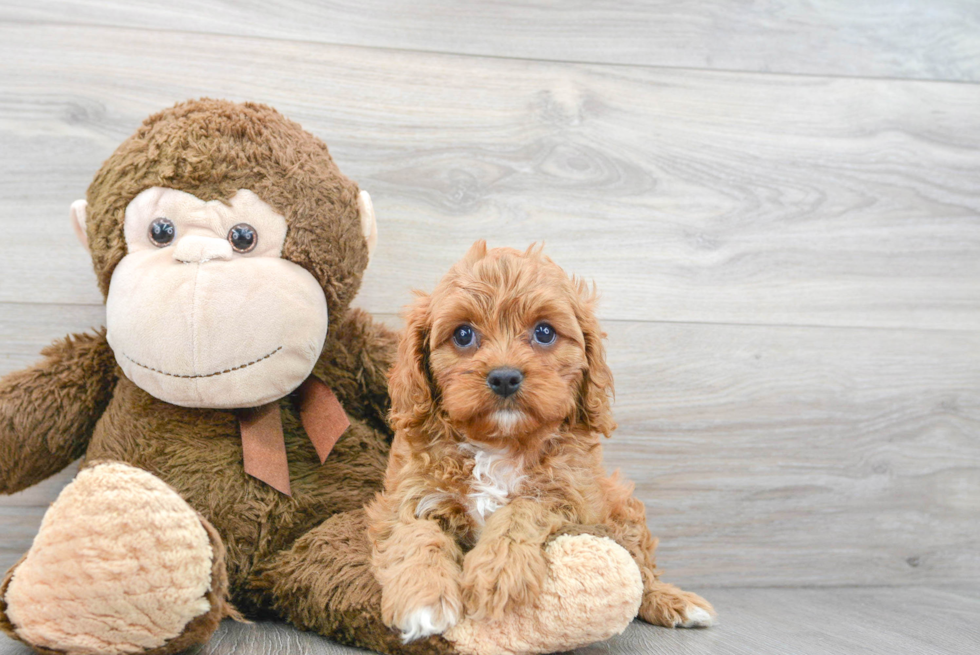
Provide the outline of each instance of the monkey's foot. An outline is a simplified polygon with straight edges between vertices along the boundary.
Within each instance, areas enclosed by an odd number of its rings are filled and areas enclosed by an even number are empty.
[[[545,555],[549,564],[549,573],[540,596],[533,606],[519,607],[503,619],[478,621],[464,620],[443,634],[462,655],[528,655],[569,650],[606,639],[622,632],[637,615],[643,593],[640,571],[628,552],[609,538],[582,534],[560,536],[546,546]]]
[[[216,532],[171,488],[148,472],[118,463],[105,463],[83,470],[62,492],[46,514],[32,548],[7,575],[0,589],[0,629],[40,651],[77,655],[170,654],[207,641],[224,615],[234,613],[224,600],[227,585],[222,546]]]

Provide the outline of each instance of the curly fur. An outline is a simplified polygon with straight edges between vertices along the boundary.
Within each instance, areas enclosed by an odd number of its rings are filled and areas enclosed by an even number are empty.
[[[368,509],[375,573],[382,587],[383,621],[406,632],[419,615],[463,606],[468,616],[498,618],[511,609],[535,602],[548,572],[542,546],[557,533],[574,532],[575,526],[598,526],[628,550],[640,568],[645,590],[639,616],[652,623],[674,627],[714,612],[704,599],[661,582],[654,558],[656,542],[646,527],[644,504],[632,495],[632,486],[606,473],[601,460],[601,440],[616,429],[610,407],[614,379],[605,360],[602,332],[594,312],[597,293],[582,281],[571,278],[537,248],[487,250],[485,242],[477,242],[464,259],[452,268],[430,295],[421,294],[407,312],[407,324],[390,377],[391,420],[396,432],[383,491]],[[506,399],[495,395],[487,385],[488,372],[503,366],[519,369],[524,376],[519,391]],[[476,330],[478,347],[460,348],[451,337],[461,323]],[[533,329],[544,320],[559,334],[554,343],[545,346],[532,340]]]

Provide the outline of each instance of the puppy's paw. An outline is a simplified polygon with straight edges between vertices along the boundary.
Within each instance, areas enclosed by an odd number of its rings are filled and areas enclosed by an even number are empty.
[[[404,643],[441,633],[455,625],[462,614],[462,604],[458,582],[440,569],[433,567],[420,566],[403,568],[399,575],[393,575],[383,584],[382,599],[382,618],[385,624],[400,631]]]
[[[715,624],[716,614],[710,603],[696,594],[684,591],[672,585],[657,581],[650,588],[645,590],[643,602],[640,609],[640,617],[649,623],[674,628],[705,628]]]
[[[441,634],[456,625],[459,619],[459,607],[443,598],[439,603],[407,611],[396,626],[402,634],[402,640],[404,644],[433,635]]]
[[[463,600],[468,616],[476,620],[502,617],[509,608],[532,604],[540,593],[548,574],[548,564],[541,547],[527,544],[516,544],[508,539],[487,543],[480,543],[464,558],[462,588]]]
[[[675,627],[684,628],[707,628],[714,624],[715,618],[709,611],[696,605],[691,604],[684,609],[679,623],[675,623]]]

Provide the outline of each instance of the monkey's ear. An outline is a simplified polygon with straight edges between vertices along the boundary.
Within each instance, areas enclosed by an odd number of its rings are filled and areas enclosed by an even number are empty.
[[[85,199],[80,199],[73,202],[70,208],[70,220],[76,236],[86,250],[89,250],[88,238],[86,229],[87,211],[87,203]]]
[[[372,202],[370,196],[367,191],[361,190],[358,197],[358,207],[363,235],[366,239],[370,258],[374,251],[377,244],[378,237],[376,220]]]

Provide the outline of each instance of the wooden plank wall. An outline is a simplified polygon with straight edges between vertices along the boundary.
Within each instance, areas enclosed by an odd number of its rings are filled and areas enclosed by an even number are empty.
[[[444,0],[418,0],[408,3],[385,0],[282,0],[271,7],[266,3],[183,0],[130,2],[123,0],[8,0],[1,14],[12,21],[102,25],[305,41],[391,49],[523,59],[798,74],[980,81],[977,65],[980,47],[975,36],[980,28],[980,7],[972,0],[884,0],[795,2],[791,0],[756,0],[749,2],[662,0],[566,0],[562,2],[486,0],[476,3],[455,3]]]
[[[476,3],[367,1],[318,3],[124,2],[4,2],[0,18],[0,374],[28,365],[50,339],[102,323],[103,310],[89,262],[67,226],[67,208],[85,189],[102,160],[149,114],[184,98],[206,96],[269,102],[327,141],[343,170],[373,194],[382,240],[357,303],[393,325],[412,287],[429,288],[477,237],[518,248],[538,240],[568,270],[598,282],[616,384],[619,432],[607,447],[607,460],[637,482],[671,578],[689,586],[900,585],[980,582],[980,6],[969,0],[690,3],[674,2]],[[0,503],[0,564],[10,564],[26,548],[46,504],[67,475]]]

